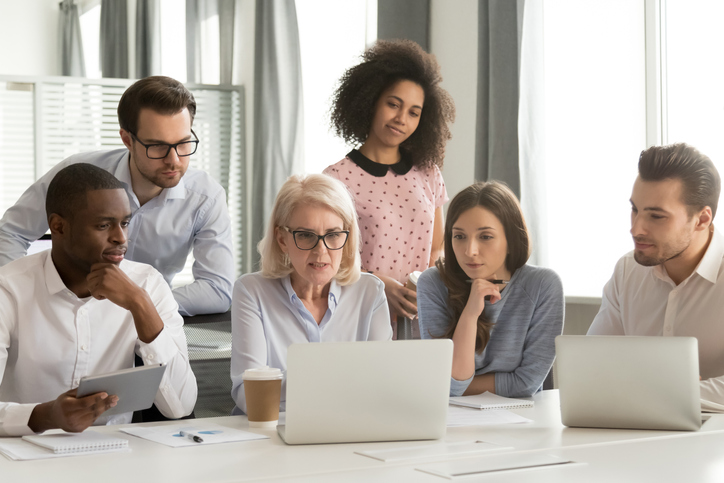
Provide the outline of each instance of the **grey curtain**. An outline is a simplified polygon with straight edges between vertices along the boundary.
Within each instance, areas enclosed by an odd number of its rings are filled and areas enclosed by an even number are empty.
[[[478,67],[478,88],[476,136],[476,168],[475,175],[478,180],[502,180],[520,197],[520,179],[518,138],[519,74],[523,15],[525,0],[479,0]]]
[[[127,0],[101,0],[100,39],[100,61],[102,76],[113,78],[129,78],[128,44],[128,29]]]
[[[206,8],[207,0],[186,0],[186,47],[187,69],[187,81],[193,83],[201,83],[201,54],[202,50],[201,41],[201,22],[206,16]]]
[[[378,15],[377,38],[385,40],[396,39],[407,39],[415,41],[426,51],[430,52],[430,0],[378,0]]]
[[[70,76],[85,77],[85,66],[80,25],[79,20],[78,6],[71,0],[63,0],[59,5],[60,10],[59,23],[59,29],[61,52],[61,74],[65,76]]]
[[[136,13],[135,57],[136,71],[135,75],[139,78],[160,74],[161,69],[160,34],[160,0],[137,0]]]
[[[220,48],[220,84],[232,84],[233,66],[234,27],[235,13],[235,0],[218,0]]]
[[[263,236],[265,226],[271,212],[277,192],[288,177],[303,167],[303,116],[301,62],[297,19],[294,0],[256,0],[255,34],[254,123],[252,209],[252,243],[254,247]],[[259,260],[258,254],[255,250],[252,255],[254,268]]]
[[[202,35],[201,22],[212,16],[218,15],[219,27],[219,43],[220,67],[219,78],[220,84],[232,84],[234,33],[235,9],[235,0],[186,0],[186,35],[187,57],[187,77],[189,82],[203,83],[202,66],[202,58],[205,40]]]

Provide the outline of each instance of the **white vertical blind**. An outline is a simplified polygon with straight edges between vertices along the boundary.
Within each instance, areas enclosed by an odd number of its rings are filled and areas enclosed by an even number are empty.
[[[16,201],[29,184],[35,179],[34,124],[33,105],[33,83],[6,82],[0,81],[0,212],[3,212]]]

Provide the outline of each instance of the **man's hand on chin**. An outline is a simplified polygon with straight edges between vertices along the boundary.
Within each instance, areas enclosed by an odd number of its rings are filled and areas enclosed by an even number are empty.
[[[163,322],[159,316],[155,306],[147,292],[136,284],[122,271],[118,265],[111,263],[96,263],[91,266],[91,270],[87,277],[88,288],[93,297],[100,300],[106,299],[132,313],[139,339],[148,344],[155,339],[164,327]]]

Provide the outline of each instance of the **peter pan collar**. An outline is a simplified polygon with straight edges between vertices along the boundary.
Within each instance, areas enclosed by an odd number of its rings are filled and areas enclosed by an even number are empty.
[[[375,162],[363,155],[360,151],[354,149],[346,156],[362,169],[369,174],[376,177],[383,177],[388,173],[388,168],[399,175],[407,174],[413,166],[411,161],[404,151],[401,151],[401,158],[399,162],[391,165],[387,165]]]

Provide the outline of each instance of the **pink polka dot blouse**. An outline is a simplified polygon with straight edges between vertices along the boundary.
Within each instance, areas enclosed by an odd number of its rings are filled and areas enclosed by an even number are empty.
[[[443,178],[437,166],[426,168],[417,167],[405,159],[394,165],[388,166],[371,161],[356,150],[352,150],[343,160],[326,168],[323,173],[340,180],[348,187],[355,201],[361,235],[360,251],[363,269],[391,277],[402,283],[406,282],[409,274],[414,271],[423,271],[428,267],[432,242],[435,210],[446,202],[448,198]]]

